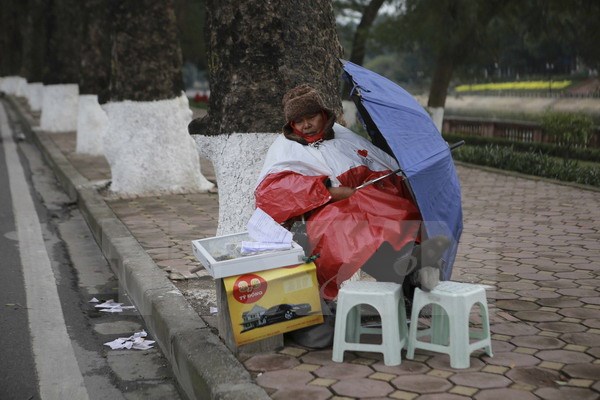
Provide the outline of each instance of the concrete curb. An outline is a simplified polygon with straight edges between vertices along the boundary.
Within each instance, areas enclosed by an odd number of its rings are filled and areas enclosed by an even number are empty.
[[[249,373],[193,309],[180,292],[165,275],[111,210],[90,182],[75,169],[47,134],[32,128],[32,121],[13,98],[8,97],[12,107],[26,124],[27,135],[37,146],[67,192],[71,200],[77,203],[97,242],[113,271],[144,319],[150,332],[171,364],[173,372],[180,386],[190,399],[240,400],[270,398],[264,390],[253,382]]]

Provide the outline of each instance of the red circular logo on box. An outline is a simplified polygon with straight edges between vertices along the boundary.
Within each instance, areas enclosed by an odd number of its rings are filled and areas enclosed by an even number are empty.
[[[235,281],[233,289],[233,296],[238,302],[246,304],[258,301],[266,293],[267,287],[267,282],[260,276],[253,274],[246,274],[241,276]]]

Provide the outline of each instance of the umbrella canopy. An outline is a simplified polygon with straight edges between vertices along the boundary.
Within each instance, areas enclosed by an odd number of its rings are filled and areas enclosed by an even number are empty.
[[[443,235],[453,238],[453,243],[443,256],[444,264],[442,268],[443,279],[449,280],[463,226],[462,221],[461,191],[450,149],[426,111],[408,92],[393,82],[369,70],[348,61],[342,61],[345,79],[354,86],[350,94],[356,105],[363,123],[374,143],[396,158],[407,180],[423,219],[424,234],[428,237]]]

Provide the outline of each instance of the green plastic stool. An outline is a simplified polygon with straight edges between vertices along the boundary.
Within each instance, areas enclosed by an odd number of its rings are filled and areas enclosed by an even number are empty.
[[[421,349],[448,354],[450,358],[450,364],[452,368],[460,369],[469,368],[470,364],[470,355],[473,351],[483,348],[488,355],[493,357],[489,325],[489,314],[485,290],[483,286],[472,284],[448,281],[442,281],[431,292],[425,292],[417,288],[414,295],[408,339],[407,358],[413,360],[415,349]],[[417,331],[420,311],[428,304],[432,304],[432,316],[430,328]],[[482,325],[482,332],[470,331],[470,311],[475,304],[479,304],[480,314]],[[420,341],[423,336],[430,336],[430,342]]]

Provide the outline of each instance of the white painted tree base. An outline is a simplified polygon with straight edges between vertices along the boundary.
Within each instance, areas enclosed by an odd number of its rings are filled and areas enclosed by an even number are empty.
[[[353,101],[346,100],[342,101],[343,112],[343,116],[345,123],[348,128],[351,128],[359,122],[357,116],[357,108]]]
[[[40,129],[47,132],[67,132],[76,131],[77,127],[79,93],[78,84],[59,84],[55,85],[48,85],[44,86],[44,91],[40,122]]]
[[[28,101],[30,109],[34,112],[40,112],[42,108],[43,102],[44,91],[44,87],[43,83],[29,83],[26,90],[26,97]]]
[[[198,151],[203,156],[211,160],[213,164],[219,189],[219,215],[217,235],[223,235],[245,231],[247,223],[254,210],[255,203],[253,195],[259,173],[262,168],[266,154],[270,146],[278,135],[274,133],[234,133],[212,136],[193,135]]]
[[[99,104],[97,95],[79,95],[79,106],[77,126],[76,152],[79,153],[99,156],[104,154],[104,147],[103,143],[105,134],[108,124],[108,117],[106,113]]]
[[[24,91],[23,87],[27,85],[26,79],[19,76],[7,76],[2,78],[0,85],[0,91],[10,95],[23,96],[23,91]]]
[[[192,116],[187,98],[183,95],[174,99],[146,102],[125,101],[108,103],[103,106],[108,116],[108,125],[104,140],[104,154],[111,168],[111,192],[123,196],[133,196],[166,193],[178,193],[208,191],[215,186],[201,174],[199,158],[194,141],[186,130]]]
[[[442,132],[443,121],[444,117],[444,107],[429,107],[428,110],[430,112],[432,120],[433,120],[434,124],[440,133]]]

